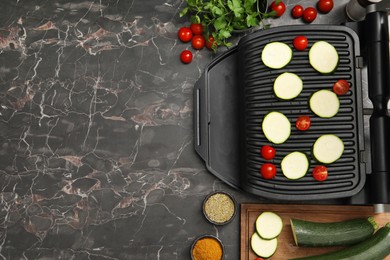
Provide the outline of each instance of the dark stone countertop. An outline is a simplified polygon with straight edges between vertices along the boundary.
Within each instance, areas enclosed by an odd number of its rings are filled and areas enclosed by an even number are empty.
[[[179,61],[179,53],[190,46],[177,40],[177,31],[181,26],[190,24],[188,17],[180,18],[179,13],[186,1],[176,0],[161,1],[119,0],[81,1],[45,1],[3,0],[0,4],[0,212],[0,256],[6,259],[189,259],[189,249],[195,237],[206,233],[216,235],[225,243],[227,259],[239,259],[239,215],[227,226],[214,226],[206,221],[201,212],[201,205],[205,196],[215,189],[229,191],[240,202],[266,202],[261,199],[230,188],[207,171],[204,164],[193,149],[192,101],[192,88],[205,67],[216,56],[211,51],[203,50],[194,52],[194,61],[186,66]],[[346,20],[344,10],[347,0],[338,0],[333,11],[326,15],[320,14],[313,24],[340,24]],[[288,13],[297,2],[304,6],[315,5],[315,0],[289,0],[286,14],[282,18],[268,20],[271,26],[303,23],[301,19],[293,20]],[[231,39],[236,44],[238,36]]]

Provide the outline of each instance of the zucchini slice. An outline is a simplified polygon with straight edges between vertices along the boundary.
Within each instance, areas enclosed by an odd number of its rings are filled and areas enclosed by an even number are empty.
[[[334,116],[338,113],[340,105],[340,103],[339,99],[335,93],[329,90],[319,90],[314,93],[311,97],[309,102],[310,108],[317,116],[324,118],[330,118]]]
[[[284,67],[288,64],[289,64],[292,59],[292,57],[293,53],[291,48],[286,44],[281,42],[271,42],[266,45],[263,50],[261,56],[261,58],[265,66],[266,66],[273,69],[279,69]]]
[[[289,100],[294,98],[298,96],[301,92],[303,88],[303,83],[300,77],[297,75],[293,73],[285,72],[277,77],[275,81],[273,86],[275,95],[279,98],[285,100]]]
[[[377,225],[375,221],[371,216],[367,218],[359,218],[338,222],[330,222],[326,223],[320,222],[314,222],[296,219],[291,219],[290,222],[295,244],[298,246],[314,247],[333,246],[340,246],[356,244],[372,236],[377,228]]]
[[[359,243],[347,248],[332,252],[319,255],[300,258],[296,258],[295,260],[333,260],[337,259],[360,260],[374,260],[383,259],[390,254],[390,223],[387,223],[385,226],[380,228],[375,234],[371,236],[367,239]]]
[[[309,168],[309,162],[307,157],[304,153],[296,151],[288,154],[282,159],[281,164],[281,169],[284,175],[289,179],[293,180],[298,179],[304,177],[307,172]]]
[[[334,162],[339,159],[342,155],[344,151],[344,144],[342,140],[337,136],[333,134],[326,134],[321,136],[315,141],[315,142],[313,146],[313,154],[316,159],[320,162],[325,164],[329,164]]]
[[[309,52],[309,61],[312,67],[319,72],[323,74],[327,74],[333,72],[337,67],[339,61],[339,57],[337,51],[334,46],[329,43],[325,41],[319,41],[315,43],[314,43],[310,49]]]
[[[287,117],[282,113],[275,111],[268,113],[264,118],[262,124],[262,129],[265,136],[269,141],[275,144],[279,144],[283,143],[289,138],[291,131],[291,124]]]
[[[251,247],[255,254],[263,258],[268,258],[272,256],[276,251],[278,243],[276,238],[275,238],[268,240],[264,239],[259,236],[257,232],[254,232],[251,237]]]
[[[260,235],[261,238],[266,239],[272,239],[278,236],[281,232],[283,227],[283,223],[281,217],[278,215],[272,212],[262,212],[257,218],[255,224],[256,228],[256,232]]]

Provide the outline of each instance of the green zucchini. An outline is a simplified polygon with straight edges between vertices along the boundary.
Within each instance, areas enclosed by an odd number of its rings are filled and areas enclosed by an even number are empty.
[[[306,221],[305,220],[293,219],[290,220],[292,231],[296,246],[302,246],[312,247],[321,246],[335,246],[350,245],[358,243],[368,238],[373,235],[377,227],[375,220],[371,217],[366,218],[359,218],[338,222],[323,223]]]
[[[336,251],[319,255],[300,258],[295,258],[295,260],[376,260],[385,258],[386,256],[390,254],[390,222],[381,228],[372,236],[358,244]]]

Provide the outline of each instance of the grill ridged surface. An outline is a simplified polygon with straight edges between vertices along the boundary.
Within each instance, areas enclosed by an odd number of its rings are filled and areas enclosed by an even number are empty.
[[[356,68],[356,61],[355,56],[359,56],[357,36],[347,28],[340,26],[329,27],[325,29],[319,26],[295,26],[284,28],[270,29],[250,35],[242,40],[239,45],[240,104],[241,108],[240,115],[240,132],[242,143],[241,152],[241,181],[244,189],[255,194],[276,199],[280,198],[289,200],[331,198],[345,197],[354,195],[363,187],[365,180],[365,172],[359,159],[359,154],[364,148],[362,141],[362,124],[363,124],[360,75],[360,70]],[[280,111],[289,118],[292,128],[291,136],[284,144],[274,145],[277,152],[276,158],[272,162],[277,166],[277,176],[271,180],[266,180],[261,177],[260,172],[261,165],[266,162],[261,156],[259,151],[263,145],[271,143],[265,138],[261,128],[261,124],[264,116],[271,111]],[[317,165],[322,165],[313,158],[311,151],[314,142],[320,135],[330,133],[335,134],[343,140],[345,149],[341,158],[328,166],[329,176],[325,182],[318,182],[314,180],[311,174],[313,168]],[[351,84],[351,91],[345,95],[339,96],[340,102],[340,110],[335,117],[328,119],[319,118],[309,109],[309,98],[316,90],[327,89],[331,90],[333,85],[338,79],[347,79]],[[328,75],[323,75],[315,71],[309,63],[308,54],[310,47],[316,42],[324,39],[335,47],[339,55],[339,64],[336,71]],[[261,60],[261,53],[266,43],[278,41],[288,44],[293,50],[293,57],[291,62],[284,68],[276,70],[264,66]],[[284,72],[293,72],[300,76],[304,85],[302,93],[295,99],[288,101],[277,99],[273,91],[273,83],[277,76]],[[288,180],[281,172],[280,163],[284,156],[293,151],[301,151],[308,155],[310,162],[310,168],[306,176],[298,180]],[[309,115],[312,121],[311,127],[308,131],[302,132],[295,129],[295,121],[301,115]],[[292,42],[297,35],[305,35],[309,40],[309,47],[304,51],[297,51],[293,49]]]

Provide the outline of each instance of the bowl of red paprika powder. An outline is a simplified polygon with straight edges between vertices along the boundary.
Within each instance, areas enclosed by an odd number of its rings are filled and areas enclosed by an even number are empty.
[[[194,260],[223,260],[224,258],[224,247],[220,239],[212,235],[204,235],[195,239],[191,247],[191,259]]]

